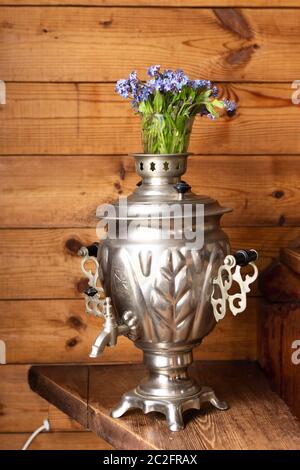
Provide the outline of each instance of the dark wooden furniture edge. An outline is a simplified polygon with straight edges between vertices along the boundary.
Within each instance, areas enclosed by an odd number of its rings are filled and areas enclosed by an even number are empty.
[[[77,421],[83,426],[88,429],[87,401],[88,399],[88,366],[55,366],[32,366],[29,370],[28,375],[28,381],[31,389],[39,395],[58,408],[72,418]],[[64,372],[72,374],[74,367],[82,371],[86,378],[81,395],[74,395],[70,389],[68,390],[59,383],[42,372],[49,370],[49,367],[59,370],[58,368],[62,367]]]

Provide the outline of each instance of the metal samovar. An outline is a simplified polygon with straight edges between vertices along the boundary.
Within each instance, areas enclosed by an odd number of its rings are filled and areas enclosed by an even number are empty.
[[[188,374],[188,366],[193,362],[192,351],[225,315],[228,308],[235,315],[245,310],[249,285],[257,278],[257,268],[253,262],[257,257],[256,250],[241,250],[231,256],[228,237],[220,227],[221,216],[230,211],[209,197],[195,195],[188,184],[180,179],[186,170],[188,154],[160,155],[134,154],[136,171],[141,178],[134,193],[128,197],[126,215],[121,211],[119,203],[114,205],[115,215],[108,216],[106,222],[114,222],[118,229],[122,225],[129,229],[126,237],[117,235],[112,237],[108,231],[106,238],[88,247],[82,247],[79,253],[82,257],[82,268],[89,280],[89,286],[86,292],[86,312],[105,318],[103,326],[92,347],[90,357],[97,358],[107,346],[117,345],[118,336],[125,335],[144,353],[144,361],[150,373],[136,388],[124,394],[120,402],[112,412],[113,417],[118,418],[131,408],[140,408],[145,413],[157,411],[165,414],[170,430],[177,431],[184,428],[182,413],[189,408],[200,409],[202,402],[209,402],[221,411],[228,408],[226,403],[218,399],[211,388],[199,385]],[[191,232],[195,230],[197,207],[203,210],[200,215],[203,240],[191,247],[189,233],[183,230],[183,223],[187,217],[184,207],[189,207],[189,228]],[[252,273],[241,274],[241,266],[252,265]],[[179,211],[166,214],[166,207],[173,207],[174,203]],[[94,273],[86,267],[92,260],[95,267]],[[149,227],[149,213],[152,223]]]

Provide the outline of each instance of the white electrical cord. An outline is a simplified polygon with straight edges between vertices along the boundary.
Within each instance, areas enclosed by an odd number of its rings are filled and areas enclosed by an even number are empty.
[[[27,450],[30,445],[35,438],[38,434],[44,431],[49,431],[50,429],[50,425],[48,419],[46,419],[43,421],[43,425],[36,429],[31,435],[26,442],[22,448],[22,450]]]

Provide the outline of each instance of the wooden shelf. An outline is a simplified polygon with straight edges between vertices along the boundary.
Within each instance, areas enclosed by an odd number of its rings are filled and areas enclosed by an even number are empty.
[[[136,385],[145,373],[145,368],[141,365],[32,366],[29,373],[29,384],[34,391],[84,426],[103,438],[117,449],[183,449],[187,450],[204,449],[300,449],[300,423],[292,415],[285,403],[271,390],[265,377],[256,363],[241,361],[234,361],[194,363],[190,372],[204,385],[212,386],[220,398],[226,400],[231,408],[224,412],[216,410],[209,405],[205,405],[202,410],[185,412],[186,428],[182,431],[173,433],[168,430],[164,417],[157,413],[144,414],[138,410],[130,411],[120,419],[113,419],[110,415],[110,411],[117,403],[123,393]]]

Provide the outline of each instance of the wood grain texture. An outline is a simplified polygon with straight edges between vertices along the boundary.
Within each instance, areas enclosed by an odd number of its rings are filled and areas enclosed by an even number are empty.
[[[5,341],[7,350],[7,363],[68,363],[103,362],[141,362],[143,353],[135,347],[133,343],[124,337],[119,337],[117,347],[106,348],[103,354],[97,360],[89,358],[89,352],[94,341],[100,330],[102,321],[86,315],[84,311],[84,300],[39,300],[35,301],[0,301],[1,339]],[[260,302],[258,298],[251,298],[246,312],[237,319],[230,314],[216,326],[214,332],[204,339],[202,345],[195,350],[194,354],[197,359],[209,360],[246,359],[257,359],[257,342],[256,333]]]
[[[145,64],[158,63],[169,69],[178,64],[191,75],[218,80],[293,81],[300,74],[299,53],[297,48],[300,19],[300,9],[271,10],[251,9],[233,9],[225,12],[220,9],[140,8],[86,8],[74,7],[66,8],[53,6],[48,8],[34,7],[0,7],[0,67],[4,81],[115,81],[133,69],[144,70]]]
[[[95,362],[89,358],[91,347],[101,328],[103,322],[85,314],[85,307],[83,298],[78,300],[11,301],[0,302],[1,318],[1,338],[5,341],[7,349],[7,363],[34,363]],[[96,362],[123,362],[140,361],[142,357],[141,353],[126,337],[120,337],[116,348],[106,348],[105,352]],[[255,355],[255,322],[252,317],[255,311],[246,320],[244,337],[246,337],[246,330],[251,328],[252,334],[247,342],[250,354]],[[226,336],[236,336],[235,345],[240,343],[241,334],[240,330],[234,333],[234,323],[229,321],[224,328],[227,334],[222,342],[223,348],[229,341]],[[231,355],[235,353],[228,343],[228,354]],[[240,344],[245,355],[244,345]],[[214,349],[211,344],[210,350]],[[221,353],[216,351],[217,356]],[[220,331],[219,340],[221,336]]]
[[[298,274],[300,274],[300,236],[299,236],[287,246],[282,249],[280,253],[280,261],[290,268],[292,270]]]
[[[263,301],[261,307],[261,314],[258,320],[258,360],[263,369],[266,373],[272,385],[278,394],[280,392],[281,378],[282,370],[282,357],[281,359],[282,346],[283,319],[281,315],[272,315],[271,303],[270,306],[267,301]]]
[[[88,428],[86,408],[86,404],[88,400],[89,388],[89,372],[87,366],[78,366],[75,368],[72,366],[66,366],[62,368],[56,368],[52,370],[51,378],[46,377],[43,373],[43,366],[38,369],[42,372],[37,374],[37,368],[30,368],[28,376],[28,380],[33,391],[39,390],[41,396],[54,405],[58,402],[61,403],[61,411],[70,416],[81,424],[84,428]],[[63,388],[59,385],[63,382]]]
[[[14,432],[21,431],[33,432],[37,427],[41,426],[44,419],[47,418],[48,408],[48,403],[40,397],[35,396],[28,386],[27,377],[29,366],[19,366],[1,365],[0,370],[0,432]]]
[[[200,449],[300,449],[300,424],[292,416],[284,402],[270,390],[266,380],[256,364],[244,362],[203,363],[194,363],[190,372],[202,383],[209,384],[230,403],[231,407],[227,412],[220,412],[206,405],[201,412],[192,411],[185,414],[186,426],[185,430],[175,433],[169,432],[162,414],[152,413],[145,415],[139,411],[131,411],[119,419],[111,419],[110,412],[125,391],[135,386],[145,373],[144,367],[136,365],[128,366],[89,366],[89,394],[86,410],[83,414],[87,413],[89,426],[92,430],[118,449],[185,449],[189,450]],[[59,382],[52,386],[52,377],[60,367],[33,367],[34,374],[48,382],[47,396],[59,407],[65,407],[63,398],[64,382],[63,373],[60,377]],[[55,396],[52,389],[59,386],[62,391],[61,397]],[[44,389],[36,388],[36,392],[44,395]]]
[[[49,403],[48,412],[48,418],[51,428],[51,432],[79,432],[86,431],[83,426],[76,421],[72,419],[67,415],[53,405]]]
[[[300,275],[284,264],[276,260],[262,273],[260,285],[261,285],[261,291],[266,299],[271,302],[290,302],[299,303],[300,299]]]
[[[300,346],[298,342],[296,348],[292,346],[295,342],[300,340],[300,309],[299,304],[293,303],[271,303],[265,302],[261,312],[260,325],[261,330],[260,335],[259,360],[261,365],[274,386],[275,389],[289,406],[294,415],[300,419],[300,404],[299,400],[300,390],[299,364],[292,361],[292,356]]]
[[[90,432],[48,432],[38,435],[31,445],[29,450],[109,450],[113,448],[102,439]],[[20,450],[30,435],[25,433],[0,433],[0,450]]]
[[[0,279],[0,299],[61,299],[81,297],[84,290],[87,286],[87,279],[81,274],[80,265],[80,259],[77,254],[78,249],[83,245],[88,245],[97,239],[95,229],[28,229],[16,230],[5,229],[1,230],[0,247],[0,258],[1,262]],[[231,241],[233,251],[242,248],[255,248],[259,254],[258,266],[261,271],[278,255],[279,247],[285,245],[299,234],[298,228],[274,227],[230,227],[225,230]],[[254,285],[252,292],[257,295],[257,289]],[[6,273],[9,266],[9,275]]]
[[[26,365],[1,365],[0,370],[0,433],[5,432],[32,432],[43,423],[44,419],[48,418],[50,425],[52,431],[81,431],[84,429],[79,424],[38,396],[31,391],[28,384],[28,371],[30,366]]]
[[[282,338],[282,364],[281,387],[280,395],[290,408],[293,414],[300,420],[300,376],[299,372],[300,344],[300,310],[299,305],[291,304],[284,309],[279,306],[275,310],[275,316],[278,311],[283,318],[285,313],[287,318],[284,323],[284,332]],[[297,359],[297,363],[294,363],[295,359]],[[294,353],[294,359],[292,356]]]
[[[80,154],[91,155],[124,154],[141,150],[140,133],[140,117],[134,114],[128,102],[117,95],[114,90],[114,84],[38,83],[7,83],[7,104],[0,109],[0,151],[2,155],[63,154],[71,155]],[[197,118],[192,132],[190,151],[196,154],[241,154],[247,156],[251,154],[300,154],[300,139],[297,138],[300,113],[300,105],[292,104],[292,94],[296,93],[299,99],[299,90],[291,88],[291,83],[277,83],[260,84],[239,83],[227,85],[223,88],[222,95],[237,100],[239,109],[233,118],[224,117],[212,122],[206,118]]]
[[[29,5],[48,6],[46,5],[64,6],[68,5],[75,6],[125,6],[145,6],[176,7],[233,7],[261,7],[266,8],[289,7],[299,7],[299,0],[91,0],[11,0],[0,0],[0,5],[14,5],[16,6]]]
[[[2,189],[2,196],[0,200],[0,225],[7,228],[54,227],[83,227],[94,226],[96,206],[115,200],[120,195],[126,195],[133,191],[139,179],[135,172],[133,158],[116,155],[112,156],[9,156],[0,158],[0,178]],[[224,217],[224,226],[281,225],[300,225],[300,212],[294,209],[300,204],[300,190],[299,186],[300,156],[250,156],[239,156],[223,155],[221,156],[192,156],[189,160],[188,170],[185,178],[197,194],[208,194],[220,201],[222,205],[233,208],[233,212]]]
[[[261,313],[258,324],[259,338],[260,338],[258,351],[260,363],[272,382],[276,390],[288,404],[296,416],[300,419],[300,406],[299,397],[300,391],[299,358],[300,356],[298,352],[300,343],[300,309],[299,305],[300,295],[300,275],[292,269],[294,265],[295,256],[298,252],[294,250],[290,249],[290,254],[292,262],[292,266],[278,261],[273,263],[263,274],[261,281],[263,291],[267,301],[262,304]],[[293,243],[297,246],[297,240]]]
[[[192,76],[228,82],[222,89],[223,96],[236,99],[239,105],[237,116],[214,122],[204,119],[196,121],[190,150],[198,155],[191,160],[187,178],[197,193],[208,193],[235,210],[223,219],[234,248],[253,247],[259,250],[261,270],[278,255],[279,248],[298,235],[299,230],[286,226],[299,226],[299,171],[300,159],[299,118],[300,106],[293,105],[291,82],[300,77],[299,44],[300,10],[279,7],[300,7],[299,0],[71,0],[0,0],[0,79],[7,81],[7,104],[0,107],[0,227],[7,229],[0,232],[0,299],[15,299],[0,301],[0,339],[6,340],[8,365],[0,367],[0,433],[31,432],[48,417],[53,433],[40,435],[31,446],[37,449],[97,449],[108,448],[106,443],[91,433],[82,432],[83,427],[30,390],[27,381],[28,364],[59,362],[88,362],[88,351],[101,323],[85,316],[82,292],[86,284],[82,276],[76,251],[79,246],[95,240],[94,213],[97,205],[132,191],[138,179],[134,173],[132,159],[123,155],[140,149],[140,123],[128,104],[114,93],[114,83],[96,83],[113,82],[135,68],[145,79],[145,67],[151,63],[161,63],[162,67],[183,67]],[[257,359],[257,320],[260,316],[260,299],[251,297],[247,312],[236,319],[228,315],[194,352],[197,359]],[[197,432],[208,447],[222,446],[228,437],[238,449],[244,432],[250,435],[248,445],[254,445],[253,429],[262,414],[258,427],[268,436],[265,426],[270,416],[258,408],[258,419],[246,392],[242,398],[249,409],[239,408],[240,416],[245,416],[246,424],[232,435],[228,415],[217,421],[214,414],[200,416],[202,425],[188,428],[193,440]],[[99,360],[107,362],[139,362],[142,354],[126,338],[120,338],[117,348],[108,348]],[[0,434],[0,448],[21,448],[28,436],[24,434]],[[278,360],[278,336],[283,329],[281,315],[265,322],[273,336],[274,360]],[[286,397],[296,396],[298,389],[291,389],[296,372],[289,364],[285,370],[288,381]],[[285,411],[278,426],[287,432]],[[294,323],[291,332],[285,324],[287,339],[296,332]],[[289,277],[292,295],[297,279]],[[135,427],[140,430],[140,415],[135,415]],[[225,377],[224,382],[235,388],[233,379]],[[280,346],[284,350],[290,346],[282,340]],[[164,423],[154,418],[162,430]],[[273,445],[281,440],[276,434]],[[129,437],[125,429],[124,442]]]

